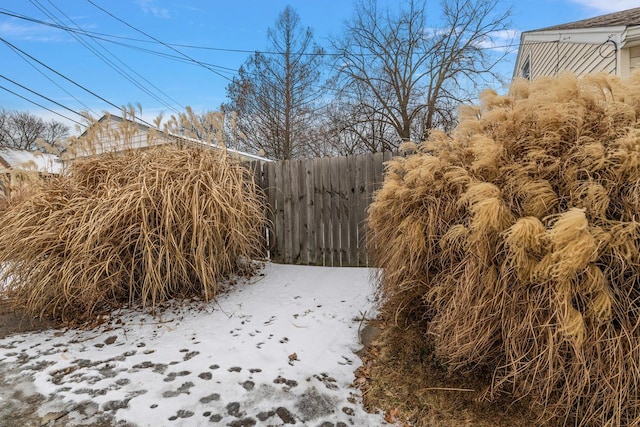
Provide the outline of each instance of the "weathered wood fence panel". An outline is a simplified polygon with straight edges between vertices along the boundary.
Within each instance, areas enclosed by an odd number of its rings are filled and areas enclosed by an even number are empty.
[[[270,257],[274,262],[332,266],[368,266],[369,262],[366,246],[366,212],[375,192],[381,185],[384,175],[384,163],[392,158],[392,153],[377,153],[328,158],[282,161],[261,164],[254,162],[249,165],[257,184],[264,190],[266,201],[269,207],[265,238]]]

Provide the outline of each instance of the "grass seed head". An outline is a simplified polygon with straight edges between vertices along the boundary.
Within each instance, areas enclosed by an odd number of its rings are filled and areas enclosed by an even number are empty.
[[[579,78],[571,74],[513,83],[507,96],[488,91],[480,95],[480,105],[460,109],[460,125],[449,136],[436,131],[407,160],[392,160],[387,177],[369,209],[369,250],[381,271],[379,289],[383,313],[398,324],[398,330],[420,330],[435,352],[454,371],[483,370],[489,373],[487,398],[497,397],[506,391],[519,400],[526,398],[544,421],[586,426],[640,425],[640,400],[637,392],[640,376],[635,362],[640,359],[640,325],[636,315],[640,310],[640,228],[638,221],[640,200],[640,72],[628,80],[602,75]]]
[[[73,323],[82,322],[111,309],[125,305],[140,304],[154,307],[170,298],[198,297],[210,301],[219,291],[219,281],[241,270],[243,264],[260,252],[264,210],[259,192],[245,168],[221,151],[185,148],[171,145],[75,160],[67,174],[49,181],[30,197],[8,209],[0,226],[0,262],[3,266],[3,279],[10,279],[7,294],[14,304],[36,314],[60,317]]]

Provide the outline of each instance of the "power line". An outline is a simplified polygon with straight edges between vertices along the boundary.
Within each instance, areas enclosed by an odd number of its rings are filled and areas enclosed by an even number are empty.
[[[64,118],[81,126],[83,126],[83,124],[62,114],[51,109],[38,103],[23,96],[1,85],[0,84],[0,89],[2,89],[16,96],[48,111],[59,116]]]
[[[14,53],[24,61],[52,83],[83,106],[87,111],[92,111],[95,115],[95,112],[83,102],[64,88],[32,63],[21,53],[13,46],[9,46],[14,52]]]
[[[0,9],[0,14],[24,20],[42,25],[90,36],[107,41],[114,42],[106,38],[134,41],[142,43],[156,44],[160,44],[166,47],[173,48],[184,48],[233,53],[253,54],[253,53],[281,55],[285,52],[252,50],[232,48],[225,48],[187,44],[172,43],[164,42],[151,37],[152,41],[133,37],[121,36],[94,31],[81,29],[76,29],[62,25],[41,20],[23,15],[4,9]],[[339,56],[342,54],[336,53],[321,53],[297,52],[296,55],[319,56]],[[132,27],[135,30],[147,35],[144,33]],[[125,21],[119,21],[127,25]]]
[[[17,50],[31,59],[49,70],[59,76],[76,86],[111,106],[118,110],[122,110],[122,107],[117,105],[94,92],[89,89],[66,76],[32,56],[25,52],[6,40],[0,36],[0,41],[1,41],[13,49]],[[147,125],[152,126],[150,123],[140,118],[138,118],[139,121]]]
[[[143,31],[135,27],[114,15],[110,12],[103,8],[97,5],[91,0],[87,0],[87,2],[111,17],[116,20],[122,23],[128,27],[163,45],[164,46],[174,51],[180,55],[190,60],[207,69],[217,75],[227,80],[232,81],[230,78],[216,71],[210,67],[203,63],[183,53],[171,46],[154,37]]]
[[[176,112],[178,111],[152,91],[139,82],[107,57],[74,33],[70,34],[81,44],[115,71],[139,89],[158,102],[167,108]],[[61,24],[61,21],[56,17],[46,8],[36,0],[29,0],[33,5],[46,15]],[[126,67],[132,69],[126,64],[97,42],[93,42]],[[139,74],[132,70],[136,74],[141,77]],[[158,88],[158,92],[162,92]]]
[[[126,67],[157,91],[164,96],[169,100],[183,109],[185,108],[180,102],[176,100],[166,93],[159,88],[150,81],[130,67],[123,61],[106,48],[96,41],[95,43]],[[50,0],[48,0],[49,4],[50,4],[72,23],[79,29],[82,30],[82,28],[67,15]],[[177,113],[178,111],[170,106],[165,104],[169,108]]]
[[[79,116],[84,118],[86,116],[58,102],[27,87],[1,74],[0,73],[0,78],[4,79],[23,89],[36,95],[71,112]]]
[[[0,9],[0,14],[55,28],[88,36],[101,40],[113,43],[121,44],[111,39],[118,39],[151,44],[160,44],[166,47],[186,48],[191,49],[235,53],[252,54],[256,53],[268,55],[282,55],[286,52],[263,50],[254,50],[231,48],[225,48],[188,44],[173,43],[141,39],[133,37],[121,36],[105,33],[81,29],[76,29],[62,25],[44,21],[33,18],[3,9]],[[344,54],[336,52],[327,52],[325,51],[321,53],[315,52],[295,52],[295,55],[318,56],[339,57]],[[486,50],[505,49],[519,47],[519,42],[511,43],[512,44],[481,47],[481,49]],[[372,53],[366,56],[375,56],[378,54]],[[205,63],[207,66],[212,64]]]

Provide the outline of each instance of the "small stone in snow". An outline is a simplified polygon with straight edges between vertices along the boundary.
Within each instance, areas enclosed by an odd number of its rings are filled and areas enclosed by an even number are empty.
[[[296,422],[295,418],[293,416],[286,408],[282,407],[278,407],[276,410],[276,413],[285,424],[295,424]]]
[[[212,374],[209,372],[203,372],[198,375],[198,377],[204,380],[211,380],[212,378]]]
[[[217,401],[220,399],[220,395],[218,393],[214,393],[210,395],[202,398],[198,401],[201,403],[206,404],[211,402],[212,401]]]

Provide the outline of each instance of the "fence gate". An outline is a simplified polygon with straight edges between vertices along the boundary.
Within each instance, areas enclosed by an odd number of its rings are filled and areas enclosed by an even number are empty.
[[[393,158],[391,152],[302,160],[290,160],[251,165],[255,178],[264,191],[269,205],[267,232],[268,246],[272,260],[279,263],[333,266],[368,266],[369,262],[366,247],[366,212],[374,193],[381,185],[383,178],[383,163]]]

